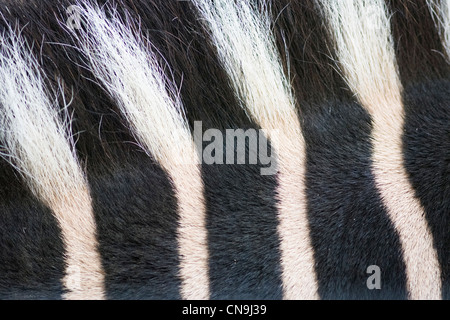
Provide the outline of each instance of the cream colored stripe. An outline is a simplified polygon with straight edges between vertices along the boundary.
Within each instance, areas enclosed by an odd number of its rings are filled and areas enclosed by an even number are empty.
[[[410,299],[441,299],[441,273],[436,251],[433,245],[433,238],[426,220],[424,210],[417,198],[408,178],[404,163],[403,155],[404,113],[402,101],[402,86],[399,80],[394,49],[387,9],[383,0],[374,0],[367,2],[352,0],[318,0],[322,7],[329,21],[329,28],[334,33],[339,61],[347,81],[363,105],[372,116],[373,124],[373,164],[372,168],[381,198],[398,233],[403,250]]]
[[[264,7],[261,12],[254,10],[250,1],[246,0],[236,2],[232,0],[193,0],[206,26],[210,30],[212,39],[218,51],[221,61],[231,80],[238,98],[242,102],[242,106],[248,113],[266,132],[278,157],[278,180],[277,199],[279,221],[278,232],[280,237],[281,261],[284,299],[318,299],[318,286],[314,266],[313,250],[311,245],[306,207],[305,184],[304,180],[305,162],[304,139],[300,131],[300,124],[295,109],[295,103],[288,80],[284,74],[272,33],[270,14],[267,9],[270,4],[263,2]]]
[[[66,276],[62,279],[68,292],[63,296],[68,299],[104,299],[104,277],[97,247],[96,228],[88,186],[83,172],[74,153],[73,139],[69,135],[69,118],[65,119],[65,125],[61,122],[57,104],[45,87],[39,71],[38,63],[21,37],[14,35],[10,29],[11,37],[2,39],[2,50],[0,56],[0,103],[2,107],[0,117],[0,135],[7,151],[7,159],[20,171],[31,190],[40,199],[52,210],[60,226],[65,247]]]
[[[204,202],[204,187],[200,167],[196,164],[194,144],[192,142],[192,157],[187,158],[185,164],[169,163],[162,164],[167,167],[173,182],[177,197],[179,217],[178,239],[180,262],[180,275],[182,280],[181,295],[183,299],[194,300],[205,300],[210,298],[209,283],[209,266],[208,241],[206,229],[206,210]],[[180,154],[174,155],[174,159],[179,158]]]
[[[403,107],[399,97],[393,97],[386,101],[380,101],[376,106],[366,104],[367,108],[373,110],[372,114],[374,126],[372,135],[374,140],[373,147],[373,170],[377,187],[397,231],[402,245],[406,270],[408,291],[411,299],[441,299],[441,273],[436,250],[433,244],[433,238],[426,220],[424,209],[419,201],[415,196],[415,192],[410,183],[404,164],[402,139],[404,130]],[[382,112],[389,109],[389,113]]]
[[[96,78],[103,84],[122,112],[143,149],[161,165],[169,175],[173,183],[178,204],[179,222],[178,238],[180,261],[180,275],[182,283],[181,294],[184,299],[209,299],[209,274],[207,236],[205,223],[206,215],[204,203],[203,183],[199,166],[200,162],[196,153],[192,136],[186,120],[183,116],[183,106],[178,96],[178,90],[165,75],[158,63],[156,56],[142,40],[142,36],[129,25],[125,25],[114,10],[106,6],[111,17],[107,18],[104,10],[79,3],[80,13],[86,23],[86,30],[78,30],[79,42],[84,53],[89,60],[91,69]],[[128,17],[127,23],[131,23],[132,19]]]
[[[307,214],[307,203],[305,185],[305,148],[304,139],[300,131],[300,124],[294,110],[289,117],[285,116],[286,122],[262,123],[263,127],[273,129],[272,133],[269,132],[268,137],[271,141],[277,155],[278,167],[278,186],[277,191],[279,218],[278,232],[281,240],[280,247],[282,255],[281,259],[284,293],[284,299],[291,300],[319,299],[318,290],[318,284],[314,267],[314,254],[310,238],[310,232]]]
[[[450,0],[427,0],[427,2],[434,18],[438,29],[441,35],[443,44],[446,51],[448,61],[450,61]]]
[[[96,231],[96,226],[91,204],[91,199],[86,186],[79,186],[81,187],[69,194],[64,195],[54,203],[51,207],[61,226],[66,250],[66,256],[65,261],[67,265],[66,275],[63,280],[63,284],[69,291],[64,294],[64,298],[70,300],[92,300],[105,299],[104,276],[104,272],[102,268],[101,261],[97,246]]]

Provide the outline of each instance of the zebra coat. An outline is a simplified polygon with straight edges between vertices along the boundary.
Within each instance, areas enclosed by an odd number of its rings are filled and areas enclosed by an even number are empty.
[[[450,293],[450,3],[446,0],[303,0],[193,0],[187,1],[101,0],[1,0],[0,5],[0,156],[0,299],[449,299]]]

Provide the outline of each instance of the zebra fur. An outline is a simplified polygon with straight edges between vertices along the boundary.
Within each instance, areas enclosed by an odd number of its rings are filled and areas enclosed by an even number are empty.
[[[69,0],[19,2],[0,0],[0,125],[0,173],[0,299],[448,299],[450,290],[450,128],[450,98],[447,2],[388,0],[365,1],[347,0],[219,0],[168,1],[120,0],[109,1]],[[266,165],[260,157],[256,164],[206,164],[205,155],[221,160],[237,157],[236,140],[223,139],[223,150],[211,149],[212,144],[234,130],[264,131],[270,153],[276,156],[276,174],[261,175]],[[381,269],[381,288],[370,288],[368,281],[373,265]],[[199,146],[196,134],[197,122],[201,122]],[[246,152],[252,152],[252,143],[246,140]],[[77,242],[87,246],[77,250]]]

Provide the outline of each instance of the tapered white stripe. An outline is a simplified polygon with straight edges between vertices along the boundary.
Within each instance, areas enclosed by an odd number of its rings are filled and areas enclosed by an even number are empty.
[[[1,38],[0,61],[0,139],[6,150],[3,156],[19,170],[33,193],[52,210],[60,226],[65,247],[66,274],[62,282],[68,291],[63,297],[67,299],[104,299],[104,276],[97,247],[96,228],[87,181],[74,152],[73,140],[69,133],[70,120],[66,117],[63,124],[57,110],[58,106],[56,98],[45,88],[38,64],[22,38],[9,29],[10,36],[5,35]]]
[[[246,112],[265,130],[277,155],[278,167],[278,201],[279,223],[278,231],[280,236],[281,259],[284,299],[318,299],[318,287],[314,267],[314,262],[307,217],[304,176],[305,170],[305,152],[304,139],[301,133],[299,120],[295,110],[295,102],[288,81],[284,74],[270,25],[271,21],[268,4],[260,11],[252,6],[250,1],[216,0],[193,0],[207,28],[216,47],[222,63],[230,78],[237,96]]]
[[[436,250],[433,245],[433,238],[426,220],[424,209],[416,197],[405,170],[402,149],[402,140],[404,129],[404,110],[402,102],[402,85],[399,79],[387,9],[383,0],[362,1],[356,0],[318,0],[329,22],[329,29],[332,30],[337,48],[339,62],[348,83],[363,105],[371,115],[373,120],[373,168],[376,184],[389,215],[399,235],[403,250],[410,299],[441,299],[441,273]]]
[[[96,7],[79,3],[80,13],[86,24],[86,29],[79,31],[79,43],[89,62],[89,67],[118,105],[143,149],[161,165],[169,175],[173,183],[178,204],[179,222],[178,236],[180,261],[180,275],[182,282],[181,294],[184,299],[209,299],[209,294],[208,254],[203,185],[197,152],[183,112],[183,107],[174,85],[167,79],[158,63],[156,55],[142,42],[142,36],[131,25],[129,16],[126,24],[122,22],[119,16],[112,8],[108,8],[111,19],[106,17],[105,11]]]
[[[443,40],[444,48],[445,48],[448,60],[450,61],[450,0],[427,0],[430,10],[434,18],[437,27],[440,33]]]

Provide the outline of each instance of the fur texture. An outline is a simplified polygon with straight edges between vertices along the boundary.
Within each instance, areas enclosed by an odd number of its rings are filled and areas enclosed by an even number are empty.
[[[399,234],[404,256],[409,291],[412,299],[439,299],[441,295],[441,272],[428,223],[425,217],[424,210],[411,185],[404,164],[403,148],[404,110],[402,99],[403,88],[398,75],[393,42],[387,10],[384,1],[361,2],[344,0],[340,1],[320,2],[325,14],[328,18],[336,45],[337,54],[344,76],[362,104],[373,118],[373,141],[372,168],[375,178],[375,182],[391,219]],[[364,22],[369,18],[371,23]]]
[[[314,271],[314,264],[307,219],[304,182],[304,139],[301,133],[299,120],[295,110],[295,102],[286,77],[283,73],[282,67],[270,28],[269,9],[265,5],[261,8],[254,7],[247,1],[236,3],[232,1],[194,1],[211,32],[211,37],[236,93],[247,113],[263,128],[267,130],[267,134],[272,143],[273,149],[277,156],[278,174],[278,203],[279,223],[278,232],[280,239],[281,261],[284,295],[285,299],[313,299],[317,297],[317,286]]]
[[[180,274],[182,281],[182,297],[186,299],[205,299],[209,298],[208,260],[203,193],[203,189],[196,151],[187,123],[183,116],[184,110],[175,88],[166,78],[153,53],[138,41],[141,36],[138,30],[133,30],[128,15],[126,25],[114,10],[104,12],[98,7],[78,3],[81,18],[88,23],[77,39],[85,56],[89,61],[88,67],[96,77],[105,87],[109,94],[119,107],[130,126],[132,131],[145,150],[157,160],[171,178],[177,199],[179,216],[178,242],[180,259]]]
[[[58,113],[47,89],[45,89],[38,65],[21,36],[16,34],[10,28],[8,37],[6,32],[2,40],[2,50],[0,58],[0,80],[3,85],[0,94],[0,102],[3,106],[0,122],[2,130],[0,139],[5,143],[5,156],[18,170],[24,177],[31,191],[46,205],[51,208],[60,226],[66,250],[65,254],[66,272],[63,282],[68,291],[66,298],[103,298],[103,273],[97,248],[96,229],[88,187],[83,173],[73,152],[73,141],[62,122],[58,118]]]
[[[0,143],[3,157],[0,161],[0,298],[8,299],[430,299],[449,298],[450,143],[448,1],[260,0],[197,0],[189,1],[141,0],[1,1],[0,98]],[[205,150],[214,158],[235,159],[243,145],[247,156],[263,141],[224,139],[222,146],[212,148],[219,133],[264,129],[269,152],[275,154],[277,169],[274,175],[260,175],[267,166],[260,155],[255,163],[220,164],[202,161]],[[381,290],[369,287],[371,266],[380,267]],[[201,132],[194,130],[201,120]]]

